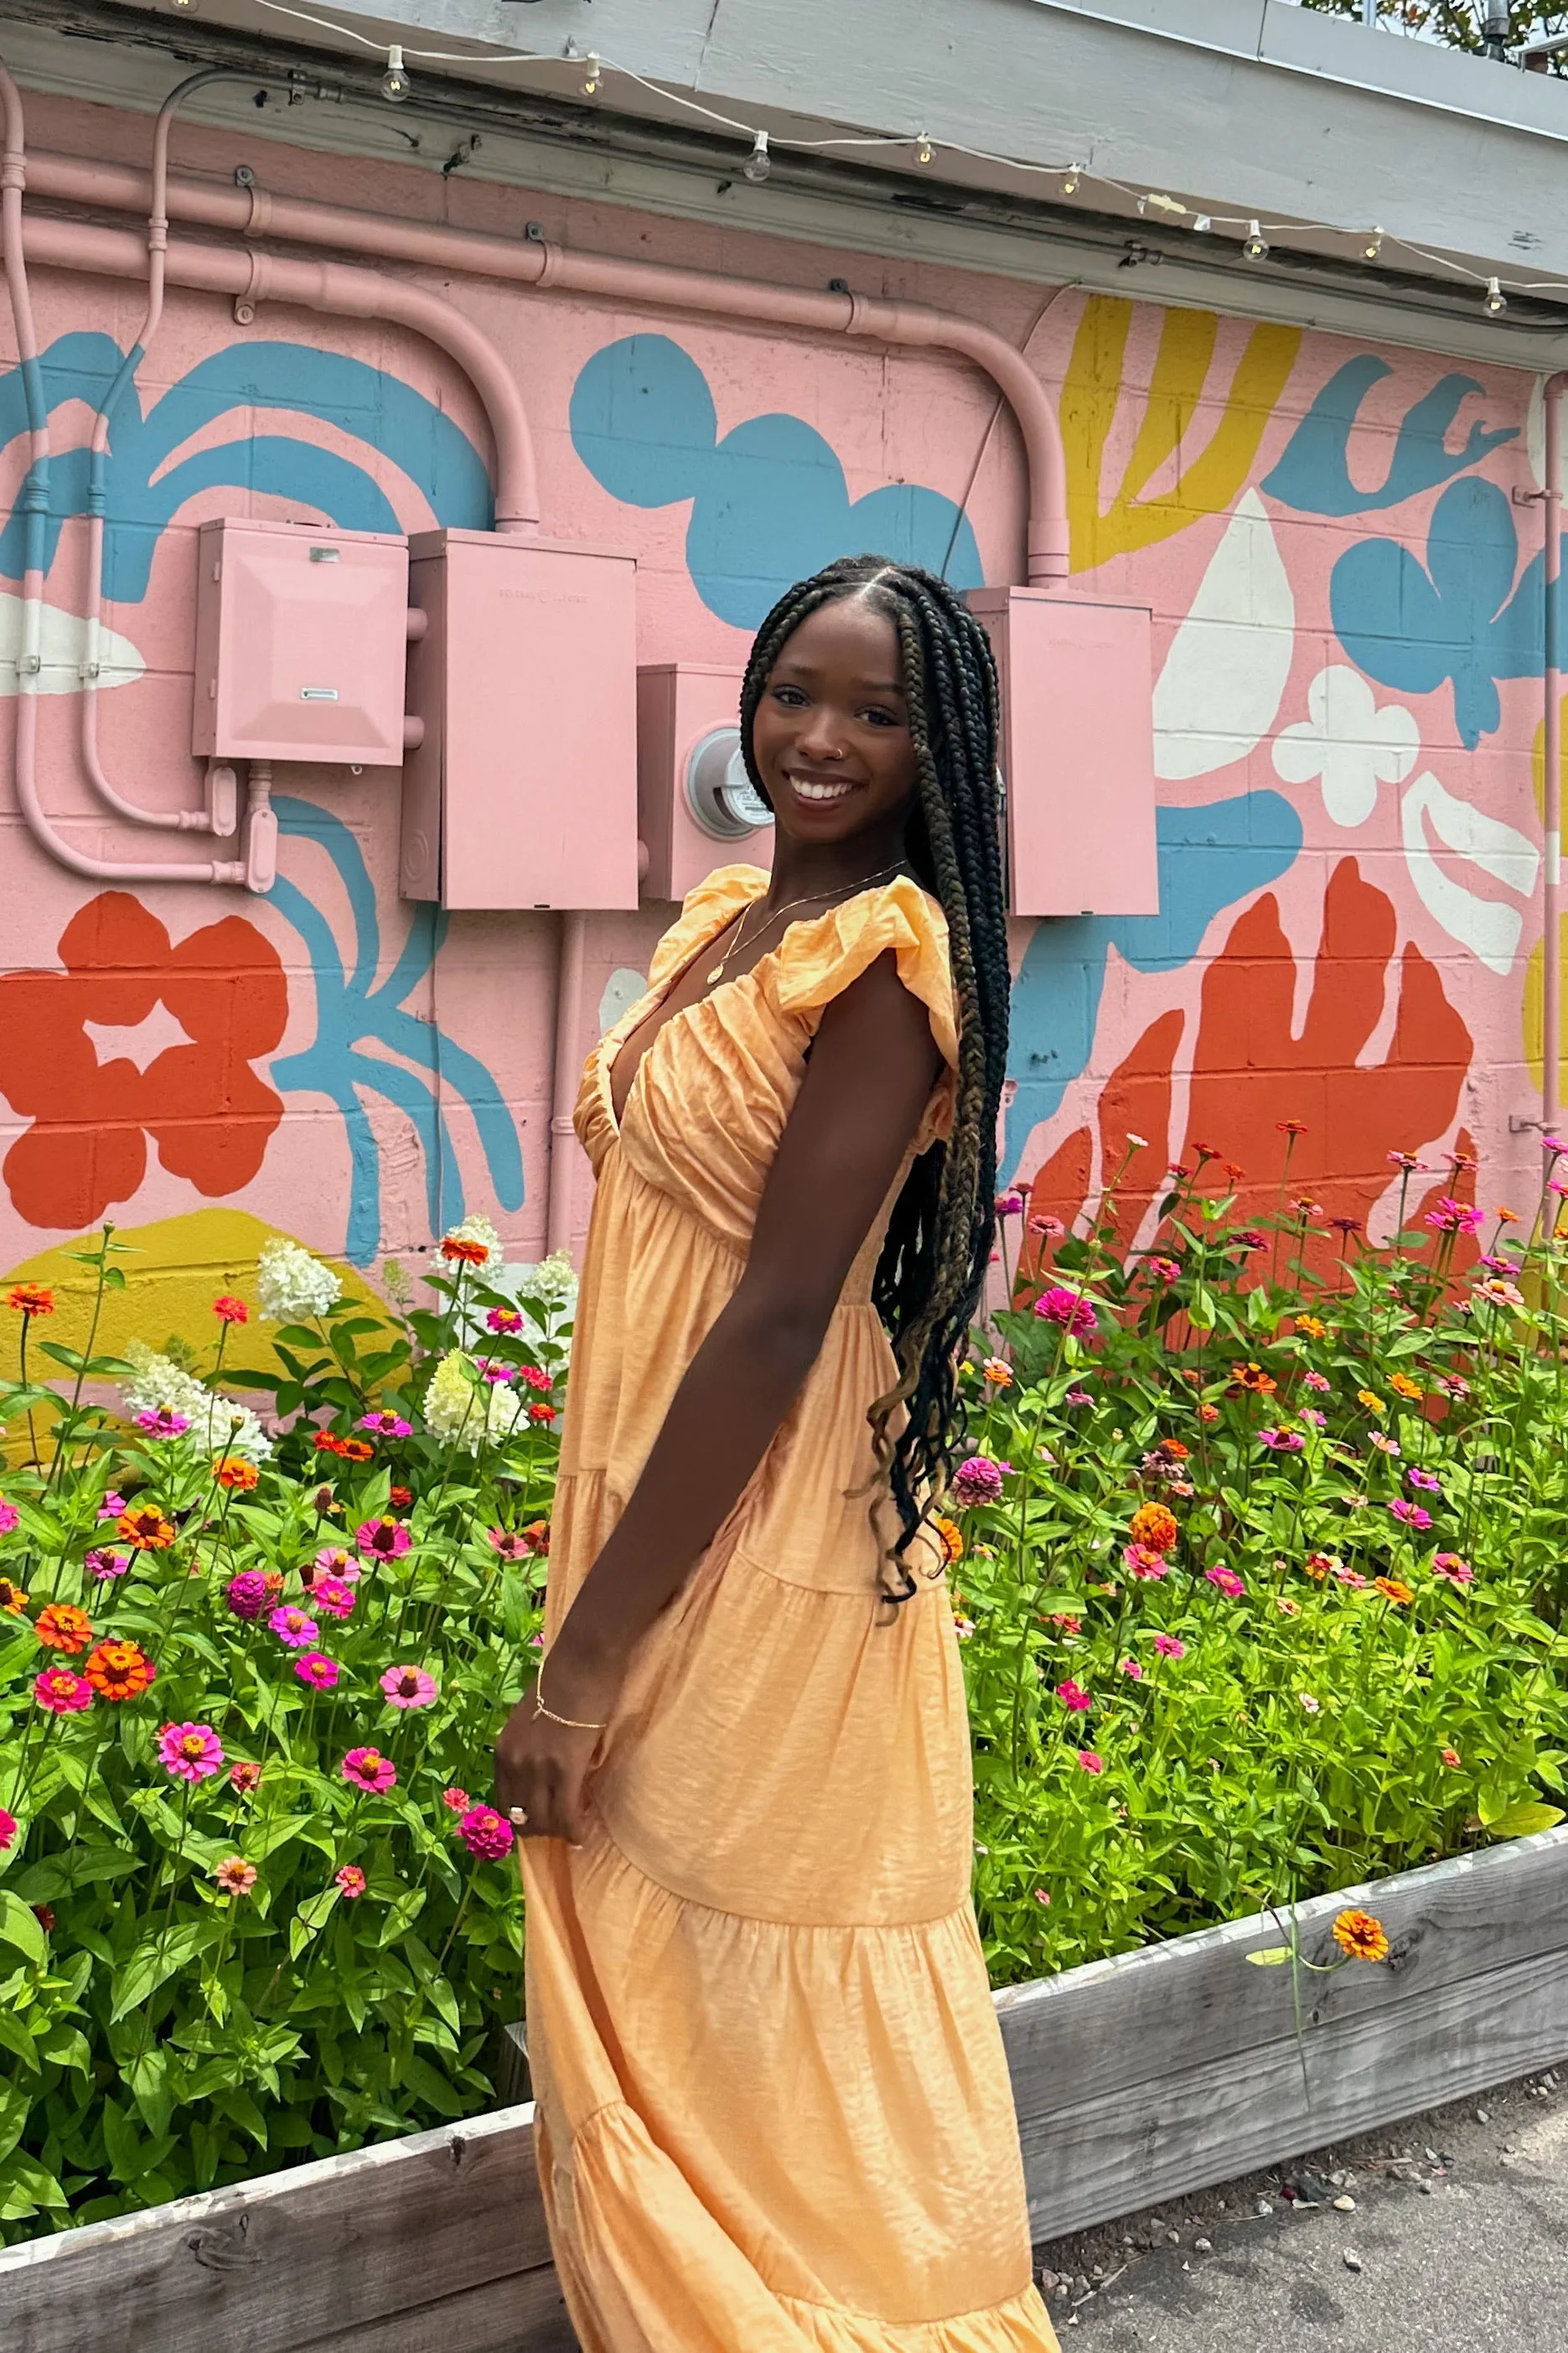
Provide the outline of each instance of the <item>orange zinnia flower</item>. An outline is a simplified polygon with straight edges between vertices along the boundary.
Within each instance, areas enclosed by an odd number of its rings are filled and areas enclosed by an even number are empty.
[[[1130,1531],[1131,1541],[1161,1555],[1167,1554],[1178,1540],[1178,1525],[1174,1516],[1165,1505],[1146,1502],[1132,1515]]]
[[[473,1240],[449,1236],[441,1242],[442,1256],[448,1261],[479,1266],[488,1263],[489,1250],[485,1244]]]
[[[1306,1333],[1310,1337],[1320,1340],[1326,1336],[1327,1325],[1321,1320],[1312,1314],[1297,1314],[1294,1320],[1296,1331]]]
[[[1374,1393],[1365,1388],[1362,1388],[1357,1391],[1357,1399],[1367,1410],[1379,1416],[1384,1415],[1387,1409],[1385,1402]]]
[[[133,1506],[121,1514],[117,1523],[117,1532],[122,1540],[138,1549],[165,1549],[174,1542],[175,1531],[173,1525],[153,1504]]]
[[[154,1665],[136,1641],[108,1640],[100,1642],[89,1654],[83,1669],[87,1681],[107,1700],[117,1703],[137,1697],[148,1688],[155,1674]]]
[[[1205,1424],[1212,1424],[1219,1419],[1219,1408],[1210,1403],[1199,1403],[1197,1410],[1199,1419]]]
[[[1374,1588],[1384,1594],[1388,1600],[1395,1606],[1407,1607],[1413,1603],[1415,1597],[1413,1589],[1399,1580],[1380,1575],[1373,1580]]]
[[[1508,1207],[1500,1205],[1494,1213],[1500,1223],[1520,1222],[1519,1214]]]
[[[1014,1377],[1010,1366],[1003,1360],[991,1356],[985,1360],[982,1367],[984,1377],[988,1384],[1001,1390],[1012,1386]]]
[[[1363,1910],[1351,1909],[1339,1914],[1333,1924],[1332,1932],[1335,1941],[1348,1957],[1379,1963],[1386,1958],[1389,1951],[1389,1941],[1381,1921]]]
[[[1396,1373],[1389,1377],[1391,1388],[1405,1398],[1418,1401],[1424,1397],[1424,1392],[1418,1384],[1404,1374]]]
[[[28,1593],[8,1577],[0,1576],[0,1613],[19,1615],[25,1608],[29,1599]]]
[[[362,1462],[371,1461],[374,1451],[372,1443],[364,1440],[347,1438],[340,1440],[335,1450],[342,1459],[353,1462]]]
[[[33,1317],[54,1313],[55,1303],[52,1290],[46,1287],[20,1283],[9,1293],[8,1305],[13,1310]]]
[[[1164,1438],[1159,1441],[1156,1451],[1171,1460],[1179,1461],[1188,1459],[1191,1451],[1183,1441],[1174,1438]]]
[[[930,1525],[942,1545],[946,1563],[954,1564],[963,1556],[963,1543],[962,1533],[954,1522],[942,1515],[932,1515]]]
[[[1273,1394],[1277,1388],[1277,1382],[1256,1362],[1250,1361],[1244,1366],[1238,1366],[1234,1368],[1233,1380],[1237,1389],[1264,1396]]]
[[[258,1482],[258,1472],[255,1465],[243,1458],[225,1457],[214,1465],[214,1475],[218,1484],[226,1489],[243,1492],[253,1490]]]
[[[76,1606],[65,1603],[54,1603],[46,1608],[36,1621],[36,1631],[40,1644],[70,1654],[79,1653],[92,1641],[93,1630],[88,1615]]]

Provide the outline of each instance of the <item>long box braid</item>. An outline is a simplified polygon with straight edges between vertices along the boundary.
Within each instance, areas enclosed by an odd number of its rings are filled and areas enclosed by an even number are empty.
[[[900,1379],[868,1412],[880,1482],[887,1480],[901,1526],[889,1555],[904,1573],[903,1599],[917,1589],[902,1558],[914,1534],[944,1495],[964,1419],[956,1378],[984,1285],[994,1240],[996,1125],[1007,1053],[1010,990],[1002,865],[1000,787],[996,759],[998,702],[995,665],[985,632],[948,585],[925,570],[869,555],[841,559],[788,590],[762,623],[747,664],[741,696],[741,740],[749,777],[766,798],[752,751],[753,717],[784,643],[806,616],[832,599],[861,596],[894,624],[918,780],[905,848],[910,864],[946,913],[960,1034],[952,1133],[917,1158],[893,1208],[872,1292],[894,1350]]]

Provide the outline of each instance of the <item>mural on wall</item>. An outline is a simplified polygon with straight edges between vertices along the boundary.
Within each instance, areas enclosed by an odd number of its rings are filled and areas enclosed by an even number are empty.
[[[1526,378],[1351,349],[1341,339],[1094,296],[1068,298],[1061,392],[1075,587],[1153,607],[1160,914],[1020,925],[1005,1168],[1058,1216],[1091,1208],[1131,1130],[1151,1145],[1117,1211],[1133,1241],[1164,1166],[1208,1138],[1271,1199],[1281,1118],[1307,1123],[1294,1169],[1334,1213],[1374,1223],[1388,1214],[1390,1150],[1440,1154],[1474,1134],[1489,1184],[1530,1159],[1506,1121],[1526,1096],[1541,836],[1529,768],[1542,671],[1540,508],[1513,502],[1531,487]],[[103,1216],[280,1219],[360,1267],[479,1208],[502,1220],[537,1213],[524,1157],[510,967],[530,917],[454,919],[398,902],[387,779],[341,805],[280,793],[281,876],[266,901],[98,887],[51,870],[24,969],[0,976],[1,1190],[8,1262]],[[567,491],[602,522],[558,521],[563,537],[679,531],[682,586],[709,634],[697,649],[664,643],[647,658],[738,659],[750,631],[793,578],[867,545],[976,586],[1003,527],[901,472],[895,445],[851,486],[854,420],[827,391],[811,418],[780,406],[767,340],[752,337],[726,390],[677,334],[647,331],[583,343],[540,430],[560,444]],[[154,707],[169,547],[190,522],[233,501],[375,531],[489,522],[482,455],[437,399],[362,359],[260,336],[200,355],[172,385],[118,411],[108,463],[106,685],[119,708]],[[53,465],[48,687],[73,692],[88,426],[122,357],[110,336],[83,328],[48,344],[42,375],[64,440]],[[639,989],[655,917],[599,918],[606,1024]],[[0,442],[18,480],[26,423],[17,373],[0,375]],[[0,530],[0,577],[20,575],[19,523]],[[941,471],[956,487],[973,456],[969,443]],[[0,589],[0,657],[17,605]],[[551,306],[534,306],[529,333],[551,336]]]

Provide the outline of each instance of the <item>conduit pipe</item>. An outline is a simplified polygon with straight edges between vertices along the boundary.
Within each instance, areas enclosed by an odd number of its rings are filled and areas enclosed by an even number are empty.
[[[582,911],[566,911],[562,916],[552,1071],[552,1102],[546,1208],[546,1249],[550,1253],[571,1249],[574,1215],[573,1155],[576,1149],[574,1113],[582,1054],[583,1002],[586,983],[587,916]]]
[[[1550,375],[1543,390],[1544,445],[1544,631],[1542,944],[1542,1128],[1544,1138],[1555,1137],[1560,1113],[1560,1070],[1562,1012],[1561,881],[1562,849],[1562,681],[1560,670],[1563,469],[1562,403],[1568,387],[1568,371]],[[1548,1170],[1554,1155],[1547,1149]]]
[[[1010,405],[1024,440],[1029,483],[1026,548],[1028,585],[1057,586],[1068,578],[1066,467],[1059,425],[1052,402],[1028,364],[1002,337],[975,322],[936,309],[846,294],[792,289],[637,260],[571,252],[544,241],[516,242],[479,233],[400,222],[299,198],[175,180],[167,190],[169,217],[286,242],[300,242],[588,296],[826,334],[848,334],[893,344],[952,352],[987,372]],[[64,202],[142,212],[150,205],[148,177],[122,166],[40,153],[28,167],[34,192]]]

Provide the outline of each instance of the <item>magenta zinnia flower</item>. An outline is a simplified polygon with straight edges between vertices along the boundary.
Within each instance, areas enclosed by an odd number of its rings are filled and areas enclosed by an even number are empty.
[[[1432,1526],[1431,1514],[1423,1508],[1401,1498],[1391,1502],[1388,1507],[1392,1515],[1403,1524],[1417,1531],[1426,1531]]]
[[[34,1694],[37,1704],[49,1712],[58,1715],[83,1712],[92,1704],[93,1688],[86,1678],[65,1667],[50,1667],[39,1673],[34,1683]]]
[[[1178,1638],[1163,1632],[1157,1632],[1152,1639],[1152,1646],[1158,1654],[1168,1659],[1176,1660],[1185,1655],[1185,1646]]]
[[[420,1708],[433,1704],[438,1695],[437,1683],[428,1672],[419,1667],[394,1665],[380,1677],[380,1686],[391,1704],[401,1709]]]
[[[1240,1576],[1223,1564],[1216,1564],[1205,1572],[1206,1579],[1229,1598],[1240,1598],[1245,1592],[1245,1585]]]
[[[339,1619],[346,1618],[354,1607],[355,1596],[352,1586],[338,1577],[327,1576],[317,1576],[311,1585],[310,1597],[314,1606]]]
[[[355,1541],[361,1552],[373,1559],[388,1560],[401,1556],[410,1547],[411,1536],[406,1525],[387,1516],[363,1523],[355,1531]]]
[[[1169,1564],[1165,1556],[1141,1544],[1133,1543],[1123,1548],[1122,1560],[1129,1573],[1135,1580],[1157,1580],[1164,1577],[1168,1572]]]
[[[0,1853],[8,1851],[15,1841],[19,1826],[16,1818],[6,1809],[0,1807]]]
[[[519,1560],[529,1556],[530,1547],[521,1534],[494,1526],[487,1531],[488,1542],[503,1560]]]
[[[412,1434],[412,1425],[389,1409],[363,1415],[358,1425],[361,1429],[384,1437],[403,1438]]]
[[[1068,1712],[1077,1714],[1089,1712],[1092,1705],[1091,1694],[1075,1681],[1068,1679],[1056,1686],[1056,1695]]]
[[[158,1751],[160,1761],[170,1775],[195,1783],[216,1775],[224,1764],[225,1755],[216,1732],[207,1726],[189,1722],[165,1725],[160,1731]]]
[[[515,1335],[522,1330],[523,1317],[518,1309],[497,1306],[487,1312],[486,1322],[491,1332],[500,1335]]]
[[[1265,1448],[1276,1451],[1294,1451],[1302,1450],[1305,1442],[1300,1433],[1278,1428],[1266,1428],[1259,1432],[1260,1441]]]
[[[994,1502],[1001,1493],[1005,1466],[986,1456],[973,1455],[961,1463],[953,1475],[952,1492],[954,1503],[962,1507]]]
[[[1451,1552],[1440,1551],[1434,1556],[1432,1567],[1435,1573],[1458,1588],[1462,1588],[1473,1582],[1475,1571],[1460,1556]]]
[[[1483,1213],[1479,1208],[1446,1196],[1439,1198],[1431,1210],[1426,1213],[1425,1222],[1437,1231],[1458,1235],[1469,1235],[1478,1230],[1484,1222]]]
[[[1104,1761],[1100,1755],[1089,1749],[1078,1751],[1078,1762],[1080,1767],[1092,1775],[1100,1775],[1104,1768]]]
[[[381,1794],[396,1783],[397,1774],[392,1761],[374,1746],[362,1746],[347,1752],[341,1768],[342,1778],[353,1785],[371,1794]]]
[[[315,1620],[296,1607],[286,1605],[273,1609],[268,1620],[269,1628],[288,1647],[303,1649],[312,1647],[318,1641],[320,1629]]]
[[[8,1535],[15,1532],[19,1524],[20,1516],[17,1507],[0,1497],[0,1535]]]
[[[84,1556],[83,1566],[85,1571],[100,1581],[106,1581],[124,1574],[129,1565],[129,1556],[118,1553],[107,1548],[93,1548]]]
[[[230,1580],[226,1588],[226,1600],[236,1615],[248,1621],[258,1620],[265,1609],[268,1597],[267,1579],[263,1571],[248,1570],[238,1574]]]
[[[164,1405],[137,1413],[134,1426],[150,1436],[161,1439],[171,1439],[184,1434],[191,1426],[188,1419]]]
[[[311,1649],[300,1653],[294,1661],[294,1672],[300,1681],[314,1689],[330,1690],[335,1687],[342,1672],[339,1663],[319,1651]]]
[[[1406,1475],[1410,1484],[1423,1491],[1441,1494],[1441,1481],[1434,1474],[1415,1466],[1407,1468]]]
[[[97,1516],[100,1522],[110,1519],[118,1520],[127,1509],[126,1499],[117,1492],[112,1491],[105,1493],[98,1506]]]
[[[470,1809],[458,1823],[458,1833],[477,1859],[500,1860],[510,1853],[516,1835],[511,1826],[491,1807],[481,1805]]]
[[[1076,1336],[1087,1336],[1098,1329],[1098,1319],[1093,1306],[1078,1293],[1063,1286],[1055,1286],[1043,1292],[1035,1302],[1034,1313],[1037,1317],[1056,1323]]]
[[[1328,1393],[1332,1386],[1327,1377],[1315,1370],[1308,1370],[1303,1377],[1305,1386],[1318,1393]]]
[[[326,1546],[320,1550],[314,1558],[313,1567],[318,1573],[351,1584],[357,1581],[362,1572],[360,1564],[351,1553],[342,1547]]]

